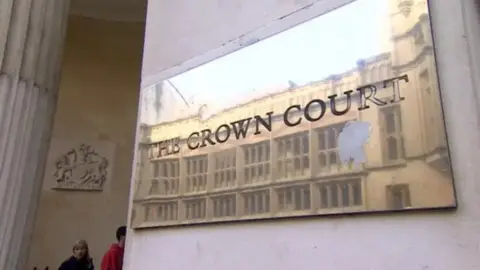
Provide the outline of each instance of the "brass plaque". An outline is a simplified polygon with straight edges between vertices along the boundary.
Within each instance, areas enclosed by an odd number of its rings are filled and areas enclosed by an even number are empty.
[[[136,166],[134,172],[135,189],[131,223],[133,228],[141,228],[308,216],[316,216],[351,213],[443,208],[456,208],[456,201],[440,95],[427,1],[395,0],[358,0],[286,31],[142,90],[141,125],[138,137]]]

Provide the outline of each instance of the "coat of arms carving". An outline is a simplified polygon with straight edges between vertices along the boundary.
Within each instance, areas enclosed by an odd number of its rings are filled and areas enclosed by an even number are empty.
[[[91,145],[85,144],[81,144],[79,147],[70,149],[55,160],[55,167],[53,175],[55,179],[55,188],[58,189],[86,190],[101,190],[108,177],[109,160],[98,153]]]

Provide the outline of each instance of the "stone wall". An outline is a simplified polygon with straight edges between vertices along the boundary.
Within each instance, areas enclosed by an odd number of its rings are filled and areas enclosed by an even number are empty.
[[[43,270],[46,265],[55,270],[62,261],[71,254],[72,244],[79,239],[84,239],[90,244],[91,254],[96,265],[100,265],[101,257],[111,243],[115,241],[115,231],[117,226],[126,224],[127,217],[128,195],[137,112],[144,24],[140,23],[116,23],[71,16],[68,26],[58,104],[43,187],[35,222],[27,269],[32,269],[36,266]],[[90,185],[79,181],[86,169],[79,160],[83,153],[88,153],[95,163],[95,175]],[[77,160],[76,167],[70,170],[64,165],[74,160],[76,154]],[[81,147],[82,143],[92,147],[87,151]]]

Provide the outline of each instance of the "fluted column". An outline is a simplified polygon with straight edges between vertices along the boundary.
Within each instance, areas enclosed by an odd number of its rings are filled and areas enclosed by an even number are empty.
[[[69,6],[69,0],[0,0],[0,269],[23,269],[30,238],[43,177],[58,89],[60,63]]]

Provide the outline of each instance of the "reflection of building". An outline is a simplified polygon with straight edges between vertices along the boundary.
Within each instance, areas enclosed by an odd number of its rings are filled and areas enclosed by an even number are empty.
[[[390,52],[359,61],[356,68],[328,79],[263,97],[224,111],[205,121],[193,117],[142,128],[142,145],[139,158],[145,169],[138,169],[133,222],[134,226],[158,225],[287,216],[413,208],[425,208],[455,205],[439,95],[428,16],[423,5],[421,10],[411,9],[407,20],[403,13],[392,14],[392,40]],[[285,127],[281,116],[287,107],[296,104],[303,106],[315,98],[326,100],[329,95],[336,94],[367,84],[379,84],[383,80],[403,74],[408,74],[410,82],[400,86],[404,101],[359,111],[354,108],[342,116],[325,115],[320,122],[304,122],[294,127]],[[250,128],[246,138],[237,140],[233,138],[225,143],[193,150],[183,147],[180,153],[153,160],[148,159],[148,143],[170,139],[173,135],[186,139],[192,132],[265,113],[274,110],[274,121],[272,131],[253,136],[254,129]],[[364,148],[367,162],[358,168],[339,162],[337,139],[345,124],[353,119],[371,123],[372,131],[369,142]],[[379,91],[378,97],[391,99],[391,91]]]
[[[141,99],[141,117],[140,122],[143,124],[147,124],[160,123],[181,117],[187,115],[192,115],[195,109],[188,107],[182,98],[179,93],[177,93],[171,84],[163,82],[142,90]],[[161,111],[168,111],[168,114],[160,114]]]

